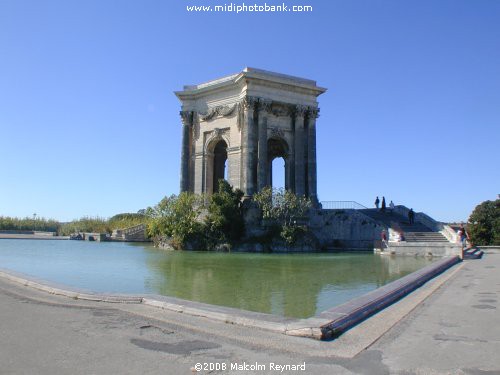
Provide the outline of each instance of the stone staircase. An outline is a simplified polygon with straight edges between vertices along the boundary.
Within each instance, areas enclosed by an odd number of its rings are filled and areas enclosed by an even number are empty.
[[[444,235],[439,232],[435,232],[421,223],[415,222],[414,224],[410,224],[407,218],[399,214],[388,209],[384,213],[376,209],[365,209],[359,211],[367,216],[382,223],[386,226],[399,232],[403,231],[406,242],[449,242]]]
[[[413,255],[417,254],[424,255],[434,255],[439,254],[440,256],[458,253],[460,248],[456,243],[449,240],[441,231],[433,230],[418,220],[418,215],[416,214],[415,224],[410,224],[408,218],[394,210],[388,209],[384,212],[376,209],[364,209],[358,211],[382,224],[389,230],[389,249],[387,249],[391,254],[398,253],[408,255]],[[400,241],[397,234],[402,232],[404,236],[404,241]],[[383,246],[377,240],[379,248],[384,252]]]
[[[405,234],[405,240],[408,242],[426,242],[447,243],[449,242],[447,238],[442,234],[438,232],[404,232]]]

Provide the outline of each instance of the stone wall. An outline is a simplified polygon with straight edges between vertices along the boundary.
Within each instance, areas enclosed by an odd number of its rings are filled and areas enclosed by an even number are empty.
[[[323,210],[315,210],[311,215],[310,227],[323,249],[334,249],[339,248],[348,249],[373,250],[375,240],[379,240],[382,230],[388,229],[374,220],[355,210],[336,210],[325,209]]]

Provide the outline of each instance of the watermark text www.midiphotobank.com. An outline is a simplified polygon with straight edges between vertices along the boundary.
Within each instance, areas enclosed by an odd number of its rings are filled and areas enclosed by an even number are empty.
[[[186,5],[186,12],[201,12],[211,13],[215,12],[220,13],[285,13],[291,12],[302,13],[312,12],[314,8],[310,5],[290,5],[284,2],[277,4],[269,3],[265,2],[260,4],[256,3],[236,3],[228,2],[228,3],[213,5],[200,5],[190,4]]]

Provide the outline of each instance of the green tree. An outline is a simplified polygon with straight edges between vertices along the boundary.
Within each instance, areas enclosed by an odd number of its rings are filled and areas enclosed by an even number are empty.
[[[476,207],[470,216],[468,222],[468,226],[469,234],[473,243],[479,245],[500,245],[500,199],[493,201],[487,201],[483,202]]]
[[[218,191],[209,197],[208,213],[205,218],[206,232],[209,248],[218,243],[231,242],[240,239],[244,231],[244,222],[241,207],[241,200],[243,196],[243,192],[237,188],[235,191],[227,181],[221,179],[218,183]]]
[[[281,226],[281,230],[280,235],[288,244],[292,244],[296,241],[297,237],[300,233],[304,232],[304,228],[299,225],[300,220],[307,215],[308,210],[312,207],[311,201],[305,197],[298,196],[291,192],[284,189],[274,189],[267,187],[254,195],[254,199],[262,211],[262,217],[272,221]]]
[[[291,192],[284,189],[273,189],[269,187],[266,187],[258,193],[254,195],[254,199],[261,209],[262,213],[264,219],[272,219],[286,226],[293,226],[297,219],[303,218],[312,205],[310,200],[305,197],[298,196]]]
[[[146,211],[151,218],[147,226],[148,235],[154,239],[164,236],[171,237],[174,248],[181,249],[186,245],[187,241],[194,239],[203,232],[203,224],[199,221],[203,206],[203,197],[188,192],[184,192],[177,196],[173,195],[162,199],[159,204],[152,208],[148,208]]]

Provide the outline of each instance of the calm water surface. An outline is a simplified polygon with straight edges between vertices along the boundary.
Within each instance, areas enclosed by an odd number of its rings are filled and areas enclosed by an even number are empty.
[[[20,240],[0,239],[0,268],[9,269],[50,281],[90,291],[139,294],[151,293],[208,303],[299,318],[309,317],[374,289],[425,266],[431,262],[424,258],[402,257],[384,257],[368,253],[310,254],[267,254],[188,252],[169,252],[156,249],[149,245],[124,243],[48,240]]]

